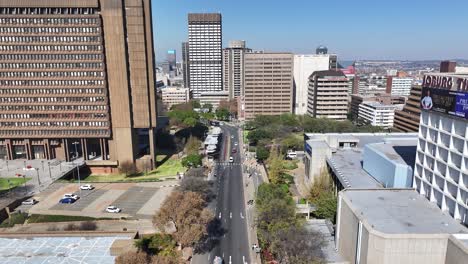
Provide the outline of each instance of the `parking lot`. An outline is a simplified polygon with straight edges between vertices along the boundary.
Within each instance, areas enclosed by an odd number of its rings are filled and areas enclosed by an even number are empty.
[[[74,215],[96,217],[107,217],[111,218],[130,217],[140,219],[151,219],[159,208],[162,202],[174,189],[177,182],[169,182],[144,183],[96,183],[93,190],[79,190],[78,184],[62,184],[57,188],[49,192],[44,192],[34,197],[40,202],[29,208],[29,214]],[[74,193],[81,197],[75,202],[71,204],[62,204],[58,201],[67,193]],[[112,205],[122,209],[122,213],[109,213],[105,211],[106,207]]]

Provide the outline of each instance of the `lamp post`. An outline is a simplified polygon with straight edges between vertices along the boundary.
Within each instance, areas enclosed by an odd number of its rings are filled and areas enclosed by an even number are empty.
[[[39,174],[39,168],[33,168],[35,169],[37,174],[36,173],[37,176],[38,184],[40,187],[41,184]]]
[[[49,176],[51,180],[52,178],[51,173],[50,162],[48,162],[48,166]]]
[[[80,185],[81,187],[80,180],[79,164],[78,162],[77,166],[77,170],[78,182],[80,194],[81,196],[81,190]],[[78,157],[77,145],[80,143],[77,141],[75,142],[74,142],[71,144],[75,146],[76,159],[75,157],[76,160]]]

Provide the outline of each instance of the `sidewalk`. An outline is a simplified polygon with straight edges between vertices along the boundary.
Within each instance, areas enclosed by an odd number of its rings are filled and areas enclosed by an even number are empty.
[[[253,205],[247,205],[246,210],[247,222],[247,226],[248,230],[247,230],[249,241],[249,247],[254,244],[258,245],[257,231],[255,223],[255,204]],[[248,173],[244,172],[244,167],[243,169],[243,181],[246,185],[243,192],[244,196],[244,201],[246,202],[250,200],[255,200],[256,187],[254,181],[254,177],[249,177]],[[256,264],[261,264],[260,254],[255,253],[253,249],[249,250],[251,263]],[[245,165],[248,166],[243,147],[240,148],[241,154],[241,160],[245,161]],[[244,146],[243,137],[241,136],[239,139],[239,146]],[[240,128],[238,132],[242,135],[242,131]]]

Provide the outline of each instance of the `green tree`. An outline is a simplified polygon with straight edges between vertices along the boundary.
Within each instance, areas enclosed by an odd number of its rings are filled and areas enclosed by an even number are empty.
[[[259,140],[266,139],[271,139],[272,137],[271,133],[263,129],[258,129],[251,131],[247,136],[247,138],[251,144],[255,145],[257,144]]]
[[[194,127],[197,123],[197,119],[196,119],[192,117],[187,117],[189,118],[186,118],[183,120],[183,124],[188,127]]]
[[[201,141],[197,138],[193,136],[190,136],[185,146],[185,153],[186,151],[187,155],[198,154],[199,150],[199,149],[201,146]]]
[[[284,160],[281,154],[277,150],[273,150],[270,154],[270,155],[267,162],[268,166],[268,173],[269,179],[273,184],[277,184],[281,182],[281,177],[284,172]]]
[[[183,158],[181,162],[182,166],[189,168],[190,167],[197,167],[202,165],[202,156],[197,154],[190,154]]]
[[[190,103],[192,107],[192,109],[197,108],[201,108],[201,104],[200,104],[199,100],[190,100],[189,104]]]
[[[213,105],[209,103],[207,103],[203,105],[202,108],[207,109],[209,109],[209,112],[212,112],[213,109]]]
[[[334,224],[337,208],[337,197],[331,192],[323,192],[318,195],[318,197],[312,202],[314,203],[316,207],[316,211],[314,211],[314,215],[319,218],[327,219],[331,220]]]
[[[215,112],[217,119],[222,120],[228,120],[230,115],[230,113],[228,109],[224,108],[218,108]]]
[[[282,151],[286,152],[287,150],[292,149],[299,150],[303,150],[304,142],[303,138],[300,137],[295,134],[290,134],[285,138],[281,140],[281,145]]]
[[[270,153],[267,148],[262,146],[258,146],[256,149],[256,156],[258,160],[263,161],[268,159],[270,154]]]

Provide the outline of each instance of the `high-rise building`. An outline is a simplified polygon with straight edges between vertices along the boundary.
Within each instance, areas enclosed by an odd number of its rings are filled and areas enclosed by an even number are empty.
[[[119,1],[107,0],[77,0],[73,1],[53,0],[28,0],[20,1],[0,0],[0,128],[0,157],[10,159],[56,158],[69,161],[78,153],[90,166],[97,165],[110,171],[122,161],[136,161],[140,152],[139,143],[149,144],[150,153],[154,158],[154,129],[156,125],[156,101],[152,21],[150,0]],[[138,130],[149,130],[148,142],[139,142]]]
[[[302,115],[306,114],[307,110],[307,99],[309,82],[309,78],[312,73],[316,71],[322,71],[330,69],[330,54],[312,54],[310,55],[294,55],[294,113],[298,115]]]
[[[182,45],[182,70],[184,85],[184,87],[189,88],[190,86],[190,79],[189,60],[189,43],[187,42],[183,42]]]
[[[289,53],[260,52],[245,53],[244,82],[244,101],[242,106],[245,113],[241,113],[240,116],[245,116],[245,119],[251,119],[258,115],[279,115],[283,113],[292,113],[293,89],[293,54]]]
[[[244,54],[251,50],[246,48],[245,41],[230,41],[228,48],[223,49],[223,84],[224,90],[228,91],[230,99],[236,98],[243,95],[243,90],[244,62]]]
[[[411,89],[410,94],[402,110],[395,110],[394,125],[394,129],[398,131],[405,132],[418,132],[419,128],[421,109],[420,110],[421,86],[417,85],[413,85]]]
[[[174,50],[168,50],[167,53],[167,60],[169,64],[171,72],[172,71],[176,71],[176,51]]]
[[[309,78],[308,98],[307,107],[307,114],[316,118],[328,118],[338,120],[344,120],[347,118],[348,106],[348,80],[344,74],[340,71],[326,70],[328,71],[315,71]]]
[[[222,19],[221,14],[216,13],[202,14],[197,14],[193,13],[188,15],[189,53],[189,85],[194,97],[197,98],[201,96],[203,92],[218,92],[223,90],[222,81]]]
[[[411,89],[412,84],[413,82],[413,78],[407,77],[398,77],[398,75],[396,76],[391,76],[387,78],[387,80],[386,93],[390,93],[392,95],[405,96],[409,96]]]
[[[413,186],[418,192],[464,225],[468,225],[468,109],[467,105],[468,97],[468,74],[440,73],[424,75],[422,86],[422,93],[420,101],[421,107],[421,114],[419,130],[419,139],[417,150]]]
[[[443,73],[451,73],[456,72],[456,68],[457,64],[455,61],[442,61],[440,65],[440,72]]]

